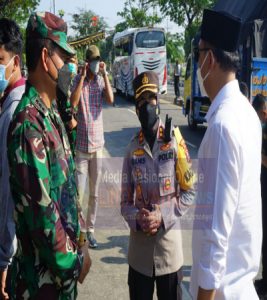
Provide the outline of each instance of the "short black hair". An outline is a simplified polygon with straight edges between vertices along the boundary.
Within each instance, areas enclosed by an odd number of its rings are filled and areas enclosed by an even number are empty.
[[[29,72],[33,71],[36,69],[39,59],[40,59],[43,48],[47,48],[48,50],[49,55],[52,55],[56,48],[58,47],[52,40],[48,39],[36,39],[26,38],[26,65]]]
[[[217,48],[213,48],[212,51],[216,59],[220,66],[223,71],[230,71],[236,73],[240,68],[240,59],[239,55],[237,51],[233,52],[230,52],[222,50]]]
[[[260,111],[263,107],[266,101],[266,97],[261,94],[257,94],[254,99],[252,105],[256,112]]]
[[[248,98],[249,96],[249,90],[247,84],[243,81],[239,81],[239,87],[241,92],[244,96]]]
[[[3,46],[6,51],[18,55],[21,59],[23,48],[23,40],[21,32],[19,27],[16,23],[16,22],[10,19],[5,18],[1,18],[0,21],[0,46]]]
[[[212,51],[213,55],[214,55],[216,60],[220,66],[221,69],[226,72],[232,72],[236,73],[240,68],[240,57],[238,51],[230,52],[217,48],[212,44],[204,40],[203,41],[205,44],[205,48],[206,48]]]

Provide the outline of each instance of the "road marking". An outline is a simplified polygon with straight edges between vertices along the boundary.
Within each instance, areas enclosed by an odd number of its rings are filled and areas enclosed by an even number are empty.
[[[197,146],[187,141],[185,141],[185,143],[193,148],[197,148]]]
[[[127,110],[135,115],[136,115],[136,112],[130,109],[127,109]]]

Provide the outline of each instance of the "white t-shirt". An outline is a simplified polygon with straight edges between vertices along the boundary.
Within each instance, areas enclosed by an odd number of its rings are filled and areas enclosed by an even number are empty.
[[[181,76],[181,65],[180,64],[176,64],[175,67],[175,71],[174,69],[175,73],[174,71],[175,76]]]

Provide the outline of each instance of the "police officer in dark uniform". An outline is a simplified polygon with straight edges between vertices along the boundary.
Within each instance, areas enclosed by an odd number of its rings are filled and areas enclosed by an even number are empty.
[[[173,134],[173,129],[168,121],[166,129],[159,117],[158,86],[158,76],[153,72],[145,72],[138,75],[133,82],[136,105],[136,112],[141,124],[141,129],[129,144],[123,166],[122,185],[121,211],[131,230],[128,256],[129,268],[128,281],[131,300],[146,300],[153,299],[154,283],[156,282],[158,299],[163,300],[182,299],[180,281],[181,283],[183,259],[181,231],[179,229],[179,217],[184,214],[194,199],[193,184],[193,174],[187,149],[181,136],[177,139]]]

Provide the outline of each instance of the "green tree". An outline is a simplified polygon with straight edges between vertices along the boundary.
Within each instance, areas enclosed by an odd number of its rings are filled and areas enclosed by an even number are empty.
[[[168,62],[174,63],[177,59],[181,62],[184,61],[184,52],[183,48],[184,44],[184,39],[182,35],[183,34],[173,34],[167,33],[166,36],[166,40],[167,56]]]
[[[103,17],[95,15],[97,14],[91,10],[78,9],[78,13],[72,15],[72,24],[71,28],[75,30],[75,36],[70,38],[70,40],[80,38],[99,32],[103,31],[107,31],[109,27]],[[100,48],[101,57],[104,61],[108,62],[112,45],[112,39],[108,38],[105,40],[94,43]],[[86,46],[77,49],[77,56],[79,61],[84,61],[85,58]]]
[[[61,9],[59,11],[58,9],[58,14],[62,19],[65,14],[65,11]]]
[[[115,28],[115,32],[121,32],[125,30],[129,27],[126,21],[122,21],[124,22],[121,22],[117,24],[116,24]]]
[[[11,3],[11,0],[1,0],[0,3],[0,9],[4,8],[10,1]]]
[[[216,0],[146,0],[146,2],[154,5],[157,4],[160,8],[161,13],[165,16],[169,16],[170,20],[181,26],[185,27],[185,46],[184,46],[186,57],[190,50],[190,46],[191,40],[195,35],[197,31],[200,24],[203,11],[204,8],[208,8],[212,6]]]
[[[113,35],[109,35],[106,39],[99,42],[98,44],[100,51],[101,55],[101,59],[103,59],[107,65],[108,70],[111,66],[111,51],[113,44],[113,36],[115,35],[111,34]]]
[[[18,0],[1,0],[0,3],[0,17],[3,17],[10,18],[16,21],[20,26],[24,26],[28,19],[31,12],[35,11],[37,7],[39,4],[40,0],[22,0],[24,1]]]
[[[79,38],[84,37],[88,35],[102,31],[105,31],[108,27],[108,26],[103,17],[100,17],[95,14],[92,10],[89,10],[79,9],[79,13],[73,14],[72,17],[73,19],[71,28],[75,30],[76,34],[76,38]],[[97,17],[97,21],[95,21],[95,17]]]
[[[152,26],[161,22],[163,20],[162,19],[156,12],[154,3],[148,3],[147,1],[143,0],[125,0],[124,7],[123,11],[117,13],[118,16],[121,16],[124,20],[124,22],[117,24],[120,26],[115,29],[119,29],[123,28],[124,29],[134,27],[141,27]],[[151,11],[151,13],[148,12]]]

